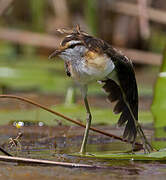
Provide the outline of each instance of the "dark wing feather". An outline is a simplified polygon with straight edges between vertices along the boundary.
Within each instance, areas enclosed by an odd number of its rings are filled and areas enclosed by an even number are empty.
[[[121,60],[122,61],[117,61],[115,64],[118,77],[121,88],[129,105],[136,120],[138,120],[138,93],[137,86],[136,82],[135,75],[132,64],[131,63],[127,58],[123,56],[119,56],[119,57]],[[119,122],[119,124],[123,124],[123,123],[125,120],[125,116],[128,116],[126,127],[124,133],[124,138],[128,138],[130,140],[135,140],[137,133],[136,126],[131,114],[128,108],[126,107],[125,107],[121,115]]]
[[[117,100],[117,104],[115,105],[114,112],[117,113],[121,113],[118,123],[119,125],[120,126],[127,122],[124,132],[123,137],[129,140],[130,141],[135,141],[136,135],[137,137],[137,132],[134,120],[123,98],[122,91],[125,96],[126,100],[128,103],[131,109],[136,120],[138,120],[138,95],[137,86],[136,82],[135,75],[131,61],[126,57],[117,52],[116,52],[112,47],[110,52],[110,50],[108,51],[107,49],[106,53],[111,57],[111,60],[113,60],[115,64],[115,70],[118,77],[118,84],[112,80],[110,79],[103,81],[105,83],[103,87],[104,89],[108,93],[108,99],[112,102]]]

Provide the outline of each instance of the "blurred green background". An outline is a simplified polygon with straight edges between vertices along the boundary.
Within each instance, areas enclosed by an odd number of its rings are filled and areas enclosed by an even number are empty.
[[[133,60],[139,91],[139,119],[141,123],[152,123],[153,119],[150,108],[153,99],[154,87],[159,71],[166,38],[166,33],[165,29],[166,25],[165,15],[166,6],[164,1],[160,1],[150,0],[145,2],[148,4],[141,4],[136,1],[124,0],[126,1],[88,0],[83,1],[77,0],[48,0],[50,1],[42,0],[16,0],[4,0],[0,2],[0,90],[1,94],[14,94],[27,97],[45,105],[51,107],[60,112],[82,121],[84,120],[85,114],[83,105],[79,89],[75,83],[69,78],[65,74],[63,61],[59,59],[49,60],[48,57],[63,37],[55,31],[58,28],[71,28],[77,24],[80,24],[81,28],[91,34],[101,38],[119,49]],[[46,124],[51,125],[58,123],[54,120],[59,118],[25,103],[16,100],[4,99],[0,99],[0,124],[5,124],[14,121],[24,120],[37,121],[44,121]],[[89,98],[94,117],[93,124],[113,124],[119,118],[112,113],[112,106],[106,101],[106,97],[99,84],[95,83],[89,86]],[[157,9],[157,13],[163,13],[163,16],[154,19],[154,12],[150,14],[149,9]]]

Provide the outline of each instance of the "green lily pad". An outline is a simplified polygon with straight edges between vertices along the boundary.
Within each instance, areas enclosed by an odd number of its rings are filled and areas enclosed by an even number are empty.
[[[96,152],[89,154],[84,155],[76,154],[73,155],[93,158],[98,158],[114,160],[134,160],[151,161],[155,160],[158,161],[166,161],[166,149],[162,149],[162,150],[156,152],[148,153],[150,154],[145,154],[142,152],[137,153],[133,154],[127,153],[116,153],[108,152],[104,153],[106,152],[102,152],[98,153],[100,152],[94,153]]]

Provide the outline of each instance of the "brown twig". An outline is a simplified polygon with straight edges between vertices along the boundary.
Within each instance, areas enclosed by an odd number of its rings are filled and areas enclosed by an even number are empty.
[[[1,147],[0,146],[0,151],[6,155],[11,157],[12,155],[6,151]]]
[[[29,103],[33,105],[41,108],[45,110],[62,118],[67,120],[68,121],[78,125],[85,128],[86,126],[78,121],[72,119],[60,113],[50,109],[49,108],[45,106],[35,102],[26,98],[20,97],[21,96],[9,95],[0,95],[0,98],[9,98],[16,99]],[[124,142],[128,142],[128,141],[118,136],[111,134],[107,132],[105,132],[101,130],[91,127],[90,126],[90,130],[95,131],[93,132],[97,132],[99,133],[110,137]],[[138,143],[135,143],[135,145],[137,145],[140,150],[143,147],[142,144]]]
[[[65,162],[61,162],[46,160],[34,159],[26,158],[18,157],[14,157],[0,156],[0,161],[10,162],[19,163],[23,163],[29,165],[27,164],[34,165],[39,165],[44,166],[42,165],[53,166],[60,166],[64,167],[77,168],[105,168],[101,166],[97,166],[85,164],[73,163]]]

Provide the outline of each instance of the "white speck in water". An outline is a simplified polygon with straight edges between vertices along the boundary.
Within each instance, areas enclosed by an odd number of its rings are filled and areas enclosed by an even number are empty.
[[[23,125],[24,127],[24,122],[19,121],[18,124],[18,125],[22,127]]]
[[[39,122],[38,124],[39,126],[43,126],[45,124],[43,122]]]
[[[16,122],[13,122],[13,126],[16,126]]]

